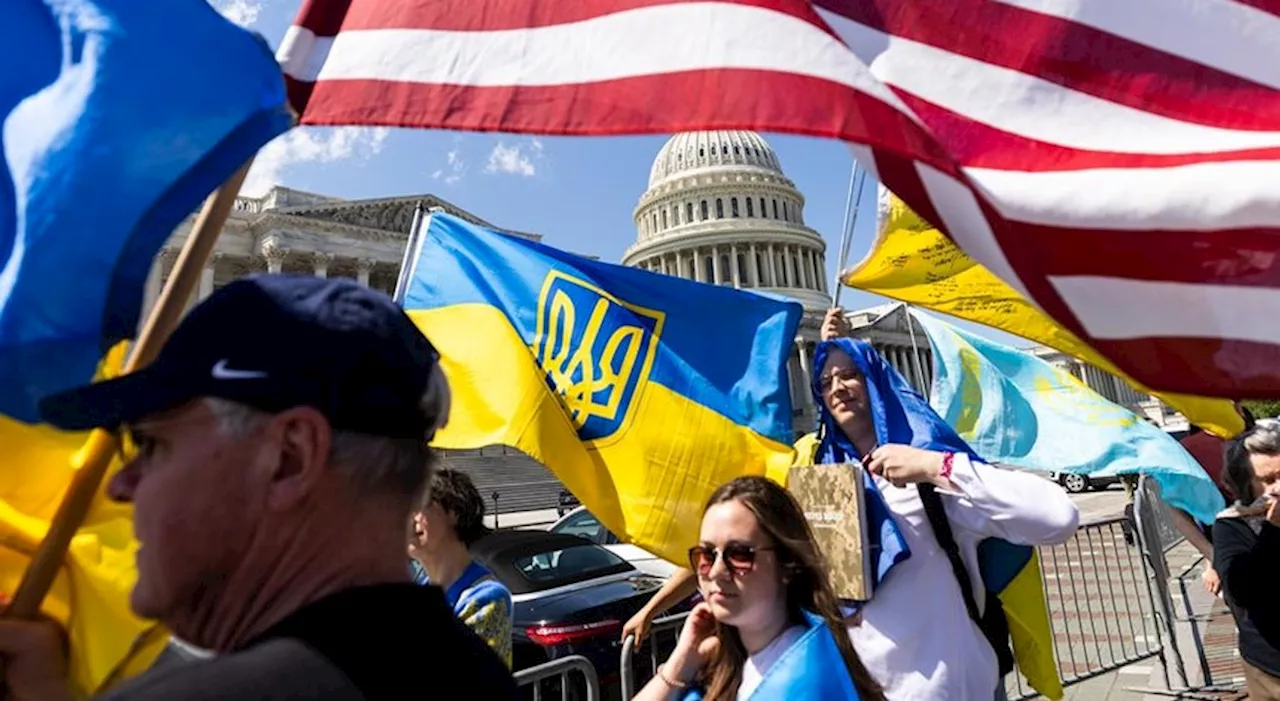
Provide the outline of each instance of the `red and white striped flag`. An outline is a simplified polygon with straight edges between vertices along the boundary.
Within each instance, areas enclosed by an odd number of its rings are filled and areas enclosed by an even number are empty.
[[[307,0],[279,53],[302,124],[368,124],[552,134],[615,134],[734,128],[828,136],[851,142],[860,163],[986,266],[1137,379],[1155,389],[1221,396],[1280,396],[1280,207],[1280,0],[816,0],[820,10],[801,0]]]

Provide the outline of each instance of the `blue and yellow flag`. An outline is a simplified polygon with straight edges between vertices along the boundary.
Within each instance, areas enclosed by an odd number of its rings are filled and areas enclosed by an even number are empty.
[[[465,450],[500,443],[520,449],[549,467],[605,525],[620,536],[673,562],[685,562],[687,549],[696,542],[703,504],[716,487],[743,474],[766,474],[783,484],[791,461],[791,407],[785,368],[802,311],[797,303],[585,259],[531,241],[494,232],[442,213],[430,215],[412,265],[403,305],[438,350],[454,397],[448,425],[437,434],[436,446]]]
[[[1163,499],[1208,525],[1225,505],[1219,490],[1195,459],[1168,433],[1098,395],[1070,374],[1029,353],[980,338],[931,315],[912,310],[928,334],[936,368],[930,403],[986,461],[1031,469],[1104,475],[1147,473],[1159,483]]]
[[[891,196],[873,250],[854,269],[842,273],[842,284],[1014,334],[1088,362],[1124,380],[1137,391],[1151,393],[1083,341],[1055,321],[955,245],[947,236],[910,210],[900,199]],[[1220,437],[1234,436],[1244,429],[1243,419],[1229,400],[1163,392],[1153,394],[1186,416],[1193,423]]]
[[[0,121],[4,129],[0,152],[0,413],[28,423],[38,422],[37,403],[42,397],[89,381],[105,352],[117,341],[132,337],[137,325],[144,285],[156,252],[177,225],[263,145],[291,126],[282,75],[266,44],[218,15],[204,0],[141,2],[134,0],[27,0],[5,3],[0,34]]]
[[[66,626],[70,642],[70,677],[82,695],[94,694],[110,682],[122,680],[145,669],[162,649],[169,635],[154,622],[137,618],[130,609],[129,595],[136,577],[134,557],[137,546],[132,529],[132,510],[128,505],[111,502],[100,492],[71,544],[65,563],[42,607],[44,613]],[[6,479],[0,480],[0,593],[14,592],[35,550],[47,530],[62,497],[80,463],[88,434],[64,432],[42,425],[29,425],[0,415],[0,445],[5,446],[0,462]],[[107,354],[95,379],[106,379],[120,374],[127,344],[121,343]],[[113,474],[120,466],[113,463],[108,474]]]

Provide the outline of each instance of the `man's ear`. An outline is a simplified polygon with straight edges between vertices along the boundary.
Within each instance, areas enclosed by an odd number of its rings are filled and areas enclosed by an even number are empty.
[[[314,408],[304,406],[292,408],[278,414],[273,418],[274,430],[280,436],[281,456],[271,480],[267,501],[268,508],[275,510],[286,510],[305,500],[313,493],[328,464],[332,440],[332,430],[326,417]]]

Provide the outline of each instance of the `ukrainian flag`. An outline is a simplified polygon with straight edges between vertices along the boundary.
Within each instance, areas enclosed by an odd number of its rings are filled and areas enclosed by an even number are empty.
[[[438,447],[464,450],[498,443],[516,447],[548,466],[606,526],[623,538],[679,564],[696,540],[704,502],[715,488],[741,474],[766,474],[783,484],[791,461],[791,410],[785,368],[802,311],[798,303],[585,259],[521,238],[501,234],[437,212],[429,217],[412,260],[403,305],[439,351],[454,397],[449,422],[434,440]]]
[[[66,561],[41,610],[64,626],[70,639],[70,678],[80,695],[90,695],[146,669],[162,650],[169,634],[155,622],[137,618],[129,608],[129,595],[136,578],[134,559],[137,546],[132,529],[132,511],[130,505],[113,503],[100,492],[70,545]],[[0,482],[0,592],[14,592],[47,529],[67,487],[83,459],[83,448],[90,434],[63,432],[44,425],[28,425],[0,414],[0,442],[5,448],[2,465],[6,479]],[[94,380],[108,379],[120,373],[127,344],[121,343],[106,355]],[[120,468],[118,462],[111,466],[108,476]]]

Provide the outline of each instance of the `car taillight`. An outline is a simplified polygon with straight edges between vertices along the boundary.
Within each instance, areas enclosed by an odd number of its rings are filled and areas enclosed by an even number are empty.
[[[607,635],[616,635],[621,631],[622,621],[610,619],[596,622],[568,624],[547,624],[532,626],[526,629],[526,633],[531,642],[544,646],[548,646],[571,643],[591,638]]]

